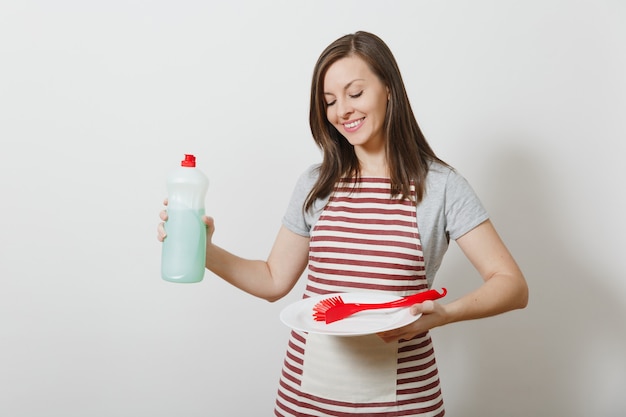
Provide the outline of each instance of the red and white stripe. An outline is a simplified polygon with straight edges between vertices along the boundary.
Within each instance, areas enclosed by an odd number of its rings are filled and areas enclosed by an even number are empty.
[[[390,198],[390,180],[364,178],[357,184],[350,180],[338,184],[311,234],[308,281],[303,297],[339,292],[372,291],[405,295],[427,290],[423,255],[418,230],[415,204],[408,199]],[[392,402],[372,403],[349,403],[317,397],[301,391],[301,384],[307,333],[292,331],[288,345],[277,396],[275,412],[276,416],[403,416],[444,416],[444,410],[433,346],[428,332],[408,341],[403,341],[398,344],[396,391],[396,400]]]

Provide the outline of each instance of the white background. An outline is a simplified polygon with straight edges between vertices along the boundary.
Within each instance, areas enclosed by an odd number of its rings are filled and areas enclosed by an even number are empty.
[[[336,1],[83,1],[5,0],[0,6],[0,245],[0,416],[271,416],[288,330],[277,318],[282,307],[300,298],[301,286],[274,305],[239,292],[208,272],[201,284],[171,284],[160,279],[160,247],[155,234],[168,171],[190,152],[210,179],[206,210],[217,220],[216,242],[246,258],[266,258],[298,174],[320,158],[308,131],[309,82],[316,58],[326,45],[341,35],[362,29],[381,35],[396,55],[419,122],[437,153],[466,176],[483,200],[495,224],[525,272],[531,289],[529,308],[493,318],[434,329],[433,334],[449,416],[618,417],[626,413],[626,258],[623,241],[626,230],[624,142],[626,135],[626,6],[621,0]],[[434,285],[448,287],[450,300],[479,285],[481,280],[453,244]]]

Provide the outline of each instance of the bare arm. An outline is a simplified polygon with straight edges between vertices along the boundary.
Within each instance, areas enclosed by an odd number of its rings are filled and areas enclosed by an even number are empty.
[[[214,223],[212,218],[205,217],[205,222],[208,227],[208,232],[206,260],[206,268],[236,287],[255,296],[271,301],[275,301],[286,295],[293,287],[304,270],[308,261],[309,239],[294,233],[283,226],[281,226],[270,253],[266,261],[245,259],[237,256],[213,244],[210,239],[214,230]]]
[[[528,287],[522,272],[504,244],[490,221],[486,221],[482,224],[457,240],[458,245],[485,281],[478,289],[445,306],[449,322],[453,322],[481,318],[491,316],[512,310],[526,307],[528,300]]]
[[[207,227],[206,268],[236,287],[252,295],[271,301],[275,301],[286,295],[294,286],[307,265],[309,245],[309,238],[298,235],[281,226],[267,261],[246,259],[235,255],[212,243],[212,237],[215,231],[215,223],[213,218],[204,215],[203,220]],[[167,211],[163,210],[160,214],[161,221],[157,229],[157,239],[162,242],[167,237],[164,223],[168,218]]]
[[[528,302],[528,289],[526,281],[520,269],[501,239],[490,221],[486,221],[457,240],[458,245],[482,277],[484,282],[479,288],[448,304],[429,301],[413,306],[412,313],[422,315],[417,321],[405,327],[380,334],[385,341],[400,339],[408,339],[429,329],[450,323],[492,316],[516,309],[524,308]]]

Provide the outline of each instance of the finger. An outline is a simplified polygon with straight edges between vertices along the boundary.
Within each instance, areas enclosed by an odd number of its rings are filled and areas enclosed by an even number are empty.
[[[166,221],[168,219],[168,215],[167,210],[162,210],[159,214],[160,219],[164,221]]]
[[[215,232],[215,223],[214,218],[205,215],[205,216],[202,217],[203,222],[204,222],[207,228],[207,231],[211,233],[211,234]]]
[[[379,333],[378,336],[386,343],[390,343],[397,339],[396,338],[383,333]]]
[[[168,204],[168,199],[167,197],[163,200],[163,203],[166,207]]]
[[[164,227],[164,223],[159,223],[158,227],[157,228],[157,239],[162,242],[163,242],[165,238],[167,235]]]
[[[397,329],[393,329],[395,330],[391,330],[378,333],[376,334],[382,339],[386,342],[390,342],[398,339],[404,332]]]
[[[402,333],[382,332],[384,333],[379,333],[378,336],[386,343],[390,343],[396,341],[409,340],[413,338],[417,333],[414,332],[410,333]]]
[[[421,303],[416,304],[410,307],[410,313],[414,315],[423,314],[429,314],[434,312],[435,306],[434,302],[430,300],[428,300]]]

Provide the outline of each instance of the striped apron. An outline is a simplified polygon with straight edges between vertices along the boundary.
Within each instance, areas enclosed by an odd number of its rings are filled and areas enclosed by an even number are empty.
[[[376,335],[343,337],[292,331],[289,341],[280,380],[275,410],[275,416],[444,416],[444,408],[432,342],[429,333],[421,334],[408,341],[385,343]],[[416,217],[416,206],[410,200],[390,197],[390,180],[378,178],[362,178],[358,181],[348,179],[338,183],[311,234],[307,284],[303,298],[338,292],[380,292],[401,296],[427,290],[424,261]]]

